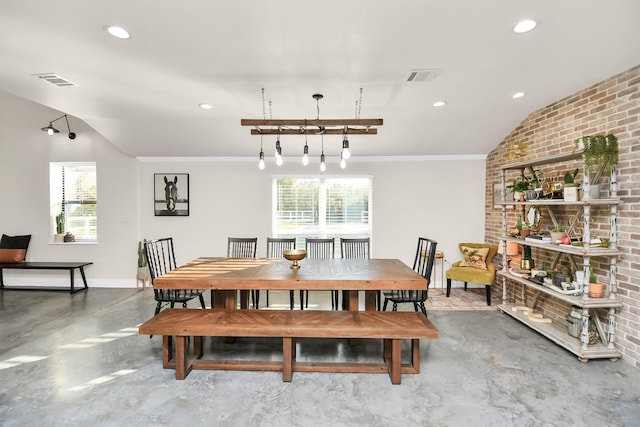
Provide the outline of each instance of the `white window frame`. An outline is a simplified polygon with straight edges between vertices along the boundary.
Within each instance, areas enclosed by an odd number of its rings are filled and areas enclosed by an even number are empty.
[[[56,234],[56,217],[61,211],[67,212],[74,209],[79,205],[83,205],[94,206],[95,215],[88,215],[81,217],[70,215],[64,215],[65,232],[71,232],[74,236],[76,242],[97,242],[98,234],[97,201],[97,167],[96,162],[50,162],[50,220],[52,236]],[[66,167],[71,168],[86,167],[93,168],[93,182],[89,181],[87,184],[95,187],[95,199],[91,198],[83,198],[80,200],[68,200],[66,194],[71,193],[70,188],[71,182],[65,182],[63,187],[62,171]]]
[[[340,249],[339,238],[357,238],[368,237],[372,240],[373,176],[360,176],[356,175],[344,176],[310,175],[272,175],[272,236],[277,237],[296,237],[296,248],[304,248],[305,237],[314,238],[336,238],[336,244],[335,251],[336,257],[340,257]],[[308,225],[295,225],[290,229],[286,229],[280,226],[278,207],[278,181],[285,178],[303,180],[318,181],[318,213],[312,212],[307,215],[296,211],[297,217],[306,221],[313,221]],[[327,217],[327,194],[326,185],[343,180],[368,180],[368,194],[367,209],[360,214],[361,224],[341,224],[330,225],[331,219]]]

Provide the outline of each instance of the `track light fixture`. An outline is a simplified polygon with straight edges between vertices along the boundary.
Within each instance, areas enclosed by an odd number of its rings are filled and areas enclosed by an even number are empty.
[[[63,115],[49,122],[48,126],[41,128],[41,130],[45,132],[49,135],[52,135],[56,133],[59,133],[59,130],[54,127],[53,128],[53,123],[60,119],[65,118],[66,123],[68,132],[68,138],[72,140],[76,138],[76,133],[75,133],[70,130],[68,118],[66,114]]]
[[[282,150],[280,140],[280,135],[305,135],[302,162],[305,166],[309,164],[309,150],[307,135],[343,135],[340,161],[342,168],[346,167],[346,161],[351,157],[348,134],[357,135],[377,135],[377,126],[383,126],[383,119],[360,119],[360,112],[362,101],[362,88],[360,88],[360,98],[356,102],[356,113],[354,119],[320,119],[320,107],[319,102],[323,99],[323,95],[318,93],[311,95],[316,102],[317,119],[271,119],[271,101],[269,101],[269,119],[267,119],[265,95],[262,88],[263,119],[241,119],[241,126],[252,126],[250,134],[255,135],[277,135],[276,146],[276,165],[283,165]],[[323,149],[321,154],[322,170],[326,168]],[[262,138],[261,140],[261,153],[262,151]]]

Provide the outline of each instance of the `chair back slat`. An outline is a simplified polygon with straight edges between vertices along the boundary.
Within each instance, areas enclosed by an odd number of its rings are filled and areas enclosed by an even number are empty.
[[[267,258],[283,258],[283,251],[288,250],[295,249],[296,238],[275,238],[267,237]]]
[[[430,282],[431,274],[435,260],[437,243],[435,240],[419,237],[419,239],[413,266],[414,271],[415,271]]]
[[[228,249],[227,256],[233,258],[255,258],[256,254],[257,244],[257,238],[238,238],[228,237]]]
[[[369,248],[370,244],[370,238],[341,238],[341,254],[342,258],[349,258],[366,259],[370,258],[370,252]]]
[[[307,252],[307,258],[311,259],[315,259],[334,258],[335,242],[335,238],[328,238],[324,239],[320,238],[305,238],[305,245]]]
[[[173,239],[171,237],[165,238],[144,241],[145,255],[151,278],[153,284],[154,279],[176,268],[177,267],[176,263],[173,243]]]

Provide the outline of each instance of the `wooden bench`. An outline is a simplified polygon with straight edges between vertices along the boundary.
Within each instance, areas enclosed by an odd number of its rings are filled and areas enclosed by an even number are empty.
[[[285,383],[291,381],[293,372],[331,372],[388,373],[393,384],[401,383],[401,373],[419,373],[419,339],[434,339],[439,337],[438,329],[421,313],[413,312],[348,311],[242,310],[206,309],[166,309],[139,327],[139,334],[158,335],[163,336],[163,368],[176,369],[176,379],[184,379],[192,369],[219,370],[249,370],[282,371]],[[296,362],[296,338],[372,338],[384,340],[382,361],[378,363],[314,362]],[[202,336],[215,337],[274,337],[282,339],[282,361],[212,360],[203,359]],[[403,338],[411,340],[410,364],[401,364],[401,346]],[[194,337],[193,355],[188,354],[187,337]],[[175,337],[175,354],[173,347]]]
[[[66,290],[66,288],[48,287],[45,288],[33,286],[13,287],[6,287],[4,283],[3,272],[4,269],[42,270],[68,270],[70,275],[70,292],[71,294],[88,289],[88,287],[84,270],[84,267],[92,264],[92,262],[24,262],[20,263],[4,263],[0,264],[0,289],[36,290]],[[75,289],[74,278],[74,272],[76,268],[80,271],[84,286],[83,288]]]

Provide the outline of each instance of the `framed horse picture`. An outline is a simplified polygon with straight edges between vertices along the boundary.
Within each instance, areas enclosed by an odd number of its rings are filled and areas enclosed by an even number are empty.
[[[189,216],[189,174],[171,173],[156,173],[154,176],[154,212],[155,216]]]

